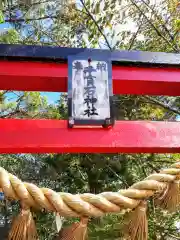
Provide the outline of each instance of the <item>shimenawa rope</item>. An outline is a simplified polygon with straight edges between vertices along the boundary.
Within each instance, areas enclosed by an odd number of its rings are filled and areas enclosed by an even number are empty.
[[[171,166],[171,168],[164,169],[158,173],[153,174],[148,177],[142,181],[136,183],[129,188],[118,192],[105,192],[96,195],[88,193],[81,194],[59,193],[47,188],[40,188],[33,184],[29,183],[23,182],[13,175],[9,173],[4,169],[0,167],[0,187],[4,193],[7,198],[19,200],[26,205],[30,207],[47,209],[45,210],[50,211],[58,212],[61,216],[70,217],[98,217],[103,215],[107,213],[115,213],[119,212],[123,209],[133,209],[137,207],[141,200],[145,200],[150,197],[157,193],[161,193],[167,186],[167,184],[176,180],[176,177],[180,175],[180,161]]]

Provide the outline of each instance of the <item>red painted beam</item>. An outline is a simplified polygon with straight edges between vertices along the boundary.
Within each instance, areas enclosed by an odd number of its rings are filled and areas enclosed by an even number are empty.
[[[67,79],[68,73],[67,64],[57,63],[26,62],[16,62],[0,61],[0,90],[7,90],[30,91],[40,91],[63,92],[67,92]],[[180,96],[180,69],[176,68],[156,68],[121,66],[113,66],[113,90],[114,94],[130,94],[163,95]]]
[[[6,119],[2,119],[0,122],[1,135],[0,140],[0,153],[78,153],[116,153],[120,152],[127,153],[176,153],[180,152],[180,123],[176,122],[151,122],[139,121],[135,122],[127,121],[117,121],[113,129],[67,129],[67,121],[51,120],[28,120]]]

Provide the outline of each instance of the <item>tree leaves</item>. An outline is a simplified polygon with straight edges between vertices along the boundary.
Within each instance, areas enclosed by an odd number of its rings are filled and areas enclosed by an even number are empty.
[[[130,40],[134,35],[135,30],[141,25],[140,29],[137,33],[132,43],[132,49],[170,52],[174,51],[173,46],[177,47],[180,44],[178,36],[179,26],[179,18],[176,10],[174,6],[170,6],[171,1],[163,0],[159,6],[154,6],[153,11],[141,0],[140,7],[149,20],[142,18],[142,13],[128,0],[124,5],[124,1],[108,0],[103,1],[97,0],[95,1],[91,0],[84,1],[86,7],[73,5],[69,6],[67,2],[62,12],[59,0],[52,1],[50,0],[45,3],[40,5],[35,2],[31,2],[29,7],[20,4],[19,7],[22,13],[23,18],[19,19],[12,19],[16,5],[16,1],[12,1],[11,8],[11,20],[10,18],[8,5],[4,4],[3,12],[7,18],[11,25],[11,29],[0,36],[0,43],[13,43],[67,46],[73,47],[77,45],[76,36],[78,27],[83,25],[82,47],[108,47],[105,44],[105,36],[109,42],[109,45],[117,49],[128,49]],[[11,172],[16,174],[24,180],[32,182],[42,186],[46,186],[58,191],[65,191],[73,193],[84,192],[118,191],[121,188],[126,188],[146,175],[158,170],[169,163],[179,158],[179,155],[137,154],[132,155],[116,154],[56,154],[30,155],[0,155],[0,159],[1,165]],[[67,114],[66,97],[62,93],[60,100],[57,105],[48,103],[46,99],[38,92],[27,92],[23,93],[15,92],[18,97],[15,99],[9,99],[9,93],[0,92],[0,97],[1,117],[36,118],[46,118],[67,119]],[[177,115],[169,109],[164,108],[155,101],[154,102],[140,96],[121,95],[116,97],[116,111],[117,119],[124,120],[175,120]],[[149,205],[149,214],[150,218],[149,225],[150,230],[149,235],[149,240],[162,239],[167,238],[169,234],[178,235],[173,223],[179,220],[178,215],[168,215],[154,208],[152,200]],[[90,240],[96,239],[103,240],[107,239],[111,240],[121,237],[119,227],[116,223],[121,221],[123,216],[119,214],[117,215],[108,215],[99,222],[93,220],[90,224]],[[52,239],[56,231],[55,227],[52,223],[54,218],[51,214],[37,213],[37,223],[41,240]],[[154,97],[157,100],[167,104],[171,107],[179,109],[180,103],[180,98]],[[140,35],[144,37],[144,41],[138,39]],[[154,26],[160,31],[159,35],[153,27]],[[169,40],[171,44],[164,40],[163,36]],[[168,33],[173,34],[174,42]],[[167,31],[162,25],[166,23]],[[164,11],[159,11],[161,7]],[[164,17],[163,12],[166,13]]]
[[[0,24],[3,23],[4,23],[4,15],[2,11],[0,9]]]
[[[95,11],[94,12],[95,14],[99,14],[100,12],[100,2],[98,2],[95,6]]]

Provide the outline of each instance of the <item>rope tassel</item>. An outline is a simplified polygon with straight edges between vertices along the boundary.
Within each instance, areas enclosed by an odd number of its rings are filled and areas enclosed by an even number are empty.
[[[87,238],[87,228],[88,220],[87,218],[83,218],[79,223],[75,223],[68,227],[63,229],[60,232],[58,237],[57,240],[86,240]]]
[[[12,227],[9,234],[8,239],[9,240],[38,240],[38,237],[34,220],[31,212],[30,209],[22,209],[20,213],[14,220],[12,224]]]
[[[165,190],[159,197],[160,198],[155,199],[155,204],[163,209],[168,210],[170,212],[175,212],[179,208],[180,202],[180,176],[179,176],[175,178],[177,179],[176,180],[168,184],[166,189]]]
[[[147,210],[147,203],[144,201],[143,200],[135,209],[135,210],[129,213],[127,225],[126,223],[125,228],[125,236],[130,240],[147,240],[148,238],[148,225],[146,212]]]

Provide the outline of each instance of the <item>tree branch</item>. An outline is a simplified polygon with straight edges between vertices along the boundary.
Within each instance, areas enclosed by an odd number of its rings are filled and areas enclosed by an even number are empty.
[[[173,42],[173,43],[175,46],[178,52],[179,50],[179,48],[175,42],[175,38],[170,32],[167,27],[165,23],[163,22],[161,25],[164,29],[167,34],[168,34],[170,38]],[[162,19],[161,18],[154,9],[150,6],[149,5],[146,1],[142,0],[141,0],[153,13],[156,18],[157,16],[157,18],[160,22]]]
[[[134,0],[130,0],[132,3],[144,17],[151,26],[156,32],[168,45],[172,47],[175,52],[179,52],[171,42],[160,32],[158,28],[156,28],[156,27],[146,15],[137,4]]]
[[[58,19],[58,16],[52,15],[54,16],[50,16],[46,15],[47,16],[36,18],[29,18],[25,19],[23,18],[15,19],[17,18],[13,19],[6,19],[5,22],[14,23],[19,22],[32,21],[36,21],[48,19]]]
[[[9,0],[7,1],[8,5],[9,18],[12,19],[12,17],[10,5]]]
[[[44,0],[46,1],[41,1],[32,3],[29,5],[25,3],[21,3],[17,5],[11,6],[10,10],[14,10],[21,7],[29,7],[27,8],[31,7],[41,4],[45,3],[49,3],[51,1],[49,0]]]
[[[103,37],[109,49],[112,50],[112,47],[111,47],[109,42],[108,41],[106,36],[103,32],[93,16],[88,9],[85,4],[83,0],[80,0],[81,3],[89,16],[92,20],[96,26],[98,30]]]
[[[142,14],[140,15],[138,21],[139,19],[140,23],[136,32],[135,32],[130,40],[130,45],[128,49],[128,50],[132,50],[131,49],[134,44],[134,40],[135,41],[138,34],[142,26],[142,23],[144,18],[144,16],[140,22],[140,20],[142,16]]]
[[[115,172],[108,164],[107,167],[119,180],[128,188],[129,187],[128,183]]]
[[[149,101],[154,103],[162,107],[163,108],[164,108],[176,114],[180,115],[180,111],[176,109],[169,106],[169,105],[162,102],[152,97],[148,96],[142,96],[140,97],[147,99],[145,100],[149,100]]]
[[[180,237],[170,234],[167,234],[168,236],[173,238],[176,239],[180,239]]]

